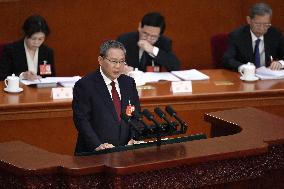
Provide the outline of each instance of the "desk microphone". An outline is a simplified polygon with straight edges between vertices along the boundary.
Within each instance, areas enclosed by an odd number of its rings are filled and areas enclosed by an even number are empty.
[[[141,123],[142,123],[142,124],[144,128],[144,130],[152,132],[152,129],[149,127],[151,126],[149,126],[145,123],[143,119],[142,114],[137,111],[134,111],[133,114],[133,118],[135,119]]]
[[[142,133],[140,129],[138,129],[135,123],[133,123],[132,119],[124,113],[121,114],[121,119],[123,120],[128,124],[136,131],[137,131],[140,136],[141,134]]]
[[[142,113],[146,118],[154,123],[157,129],[164,130],[164,128],[160,125],[162,124],[160,124],[155,120],[153,115],[151,114],[149,110],[145,109],[144,109]]]
[[[171,120],[170,122],[168,118],[167,118],[165,113],[158,107],[157,106],[154,110],[155,113],[167,123],[168,127],[171,127],[168,129],[172,129],[176,130],[176,127],[172,124]]]
[[[166,106],[165,110],[166,110],[169,115],[173,117],[180,123],[182,127],[182,131],[185,133],[187,129],[188,126],[186,124],[182,119],[178,117],[176,112],[175,112],[171,106]]]

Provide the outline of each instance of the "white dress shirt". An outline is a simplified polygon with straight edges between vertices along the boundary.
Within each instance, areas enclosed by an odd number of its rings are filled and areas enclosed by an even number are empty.
[[[28,71],[30,71],[34,73],[35,74],[37,74],[38,68],[38,55],[39,49],[37,48],[35,52],[33,59],[28,51],[28,48],[25,43],[24,41],[24,45],[27,61],[28,67]]]
[[[111,84],[112,80],[110,80],[103,72],[101,66],[100,68],[100,72],[108,89],[109,93],[112,99],[112,91],[111,93],[112,88]],[[119,86],[118,81],[116,78],[115,80],[113,80],[115,82],[115,86],[118,93],[120,99],[121,99],[121,95]]]

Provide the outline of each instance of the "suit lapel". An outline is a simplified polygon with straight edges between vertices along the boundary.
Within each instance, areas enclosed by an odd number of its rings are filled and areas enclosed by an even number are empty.
[[[136,61],[132,61],[138,65],[133,66],[136,68],[138,68],[140,64],[139,55],[139,45],[138,47],[137,43],[139,40],[139,34],[137,31],[137,35],[136,33],[135,38],[133,42],[135,45],[133,46],[133,50],[132,52],[134,55],[135,60],[138,60]]]
[[[110,114],[112,114],[114,119],[118,121],[117,113],[116,112],[112,99],[105,83],[101,74],[99,70],[97,70],[96,73],[95,81],[94,83],[94,87],[96,87],[96,91],[98,91],[98,92],[101,97],[100,100],[101,98],[104,102],[104,103],[108,110],[110,110]]]
[[[249,51],[245,50],[247,58],[249,59],[247,60],[254,61],[253,49],[252,44],[252,40],[249,26],[248,25],[245,29],[244,36],[244,41],[243,39],[245,49],[250,49],[248,50]]]
[[[126,107],[129,103],[130,98],[127,98],[128,94],[127,96],[127,90],[126,86],[128,85],[123,84],[123,79],[122,81],[121,77],[118,78],[119,85],[121,96],[121,111],[123,114],[126,110]]]
[[[18,47],[15,49],[18,49],[18,57],[16,59],[16,61],[15,61],[19,68],[22,68],[19,70],[26,70],[24,71],[28,70],[27,59],[25,50],[24,45],[24,40],[22,40],[18,42]],[[24,64],[20,63],[23,62],[24,62]]]
[[[270,56],[273,56],[271,48],[271,47],[275,46],[273,44],[273,40],[271,40],[269,34],[269,29],[266,34],[264,36],[264,44],[265,58],[265,62],[266,66],[270,66],[267,64],[270,64]]]

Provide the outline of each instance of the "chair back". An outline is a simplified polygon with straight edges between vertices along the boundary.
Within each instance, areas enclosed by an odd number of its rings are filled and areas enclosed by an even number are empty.
[[[223,55],[227,49],[228,45],[228,34],[226,33],[220,33],[222,34],[218,34],[211,37],[211,46],[212,62],[214,66],[214,68],[222,68],[222,63],[221,63]]]

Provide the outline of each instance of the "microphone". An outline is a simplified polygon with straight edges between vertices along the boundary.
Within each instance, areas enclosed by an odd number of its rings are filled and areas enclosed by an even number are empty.
[[[154,110],[155,113],[161,118],[166,121],[167,125],[171,128],[168,129],[172,129],[176,130],[176,128],[171,121],[170,122],[168,118],[167,118],[165,113],[158,107],[157,106]]]
[[[128,124],[137,132],[138,132],[139,135],[142,133],[141,130],[139,130],[135,124],[133,122],[131,118],[124,113],[121,114],[121,119],[123,120]]]
[[[182,132],[185,133],[187,129],[188,126],[186,124],[183,120],[178,117],[176,112],[175,112],[171,106],[166,106],[165,110],[166,110],[169,115],[173,117],[181,124],[182,128]]]
[[[160,124],[155,120],[153,115],[151,114],[149,110],[145,109],[144,109],[142,113],[146,118],[154,123],[156,127],[157,128],[161,130],[165,130],[164,129],[161,125],[162,124]]]
[[[144,127],[145,130],[151,130],[151,128],[143,121],[143,117],[142,116],[138,111],[134,111],[133,114],[133,118],[140,122],[141,122]]]

